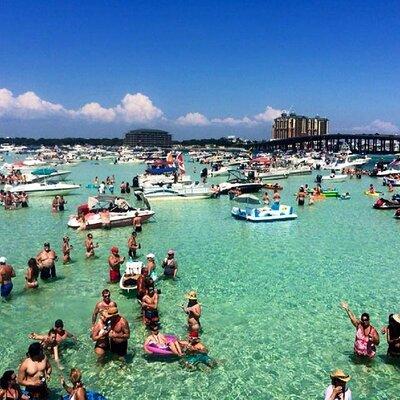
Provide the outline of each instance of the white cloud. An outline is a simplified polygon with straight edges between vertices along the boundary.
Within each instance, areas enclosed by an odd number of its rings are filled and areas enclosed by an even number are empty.
[[[127,122],[145,122],[157,119],[163,117],[163,112],[155,106],[149,97],[140,93],[132,94],[126,94],[119,104],[114,107],[109,108],[105,108],[96,102],[87,103],[77,110],[70,110],[65,108],[61,105],[43,100],[32,91],[16,96],[9,90],[4,88],[0,90],[0,116],[14,118],[29,119],[56,116],[60,116],[77,118],[79,117],[102,122],[124,121]]]
[[[116,115],[115,111],[111,108],[106,108],[102,107],[99,103],[87,103],[75,113],[78,115],[83,116],[96,121],[100,121],[109,122],[114,121]]]
[[[179,125],[203,126],[209,125],[211,123],[210,122],[207,117],[200,113],[196,112],[192,113],[191,111],[190,113],[188,113],[184,116],[179,117],[176,121]]]
[[[394,133],[399,131],[399,127],[393,123],[388,121],[384,121],[379,119],[376,119],[369,124],[364,126],[353,127],[352,130],[355,131],[373,132],[384,133]]]
[[[279,109],[275,109],[271,106],[267,106],[265,110],[261,113],[258,114],[253,117],[257,121],[264,122],[268,122],[273,121],[273,120],[281,115],[283,111]]]
[[[225,118],[214,118],[210,121],[217,124],[218,124],[230,126],[239,126],[237,125],[253,126],[257,124],[257,122],[253,120],[248,117],[244,117],[240,119],[235,118],[231,117],[227,117]]]
[[[25,93],[15,97],[12,92],[4,88],[0,90],[0,116],[12,117],[28,119],[39,118],[54,115],[61,115],[69,112],[61,105],[43,100],[31,91]]]
[[[159,118],[163,116],[163,112],[158,108],[154,106],[150,98],[140,93],[132,94],[127,93],[122,100],[120,105],[117,105],[115,108],[116,113],[120,116],[127,122],[144,122],[152,120]]]

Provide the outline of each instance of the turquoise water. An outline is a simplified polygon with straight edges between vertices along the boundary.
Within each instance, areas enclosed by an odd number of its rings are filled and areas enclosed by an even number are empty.
[[[393,212],[372,210],[374,198],[362,194],[370,182],[380,181],[365,177],[336,185],[344,192],[349,191],[353,198],[348,201],[330,199],[297,209],[298,220],[269,224],[254,224],[233,220],[230,215],[231,204],[226,196],[213,200],[152,202],[156,217],[145,225],[139,238],[142,248],[139,254],[142,260],[148,252],[155,252],[159,265],[168,248],[174,248],[180,268],[178,281],[161,281],[160,313],[164,332],[172,332],[182,337],[186,336],[186,318],[179,307],[187,290],[197,290],[203,307],[203,341],[220,365],[210,372],[187,372],[178,363],[150,362],[143,355],[142,346],[146,333],[138,318],[139,308],[135,301],[124,296],[117,286],[108,285],[107,255],[110,247],[117,244],[126,255],[126,242],[131,231],[129,227],[107,231],[93,230],[94,238],[100,245],[95,260],[85,260],[83,244],[86,233],[69,230],[66,225],[68,217],[91,192],[83,188],[78,195],[67,196],[67,212],[53,215],[50,210],[51,198],[31,198],[31,208],[8,212],[0,210],[1,225],[0,234],[1,252],[17,270],[13,295],[7,303],[0,303],[0,351],[3,369],[16,369],[30,342],[27,338],[29,331],[46,332],[57,318],[62,318],[69,330],[78,336],[78,344],[62,351],[62,362],[66,368],[77,367],[82,369],[86,386],[102,393],[110,400],[129,399],[136,395],[142,399],[245,399],[323,399],[323,391],[329,383],[329,371],[340,367],[353,376],[350,386],[355,399],[393,399],[398,397],[399,367],[386,361],[386,342],[383,336],[376,359],[369,365],[358,362],[352,357],[354,329],[338,304],[345,298],[357,315],[365,311],[370,313],[372,322],[378,329],[385,324],[389,313],[400,311],[396,292],[398,279],[398,238],[400,222],[392,218]],[[129,343],[130,358],[126,366],[112,360],[103,367],[97,366],[89,333],[92,310],[104,287],[109,287],[120,311],[131,322],[132,336]],[[74,247],[71,265],[57,264],[59,280],[49,283],[40,282],[40,290],[25,291],[23,275],[28,258],[35,255],[48,240],[61,256],[61,239],[67,233]],[[143,166],[115,166],[103,161],[99,163],[87,162],[74,167],[71,180],[85,185],[96,176],[105,177],[114,173],[118,182],[132,178]],[[313,176],[299,176],[283,180],[282,203],[294,205],[293,194],[302,183],[312,184]],[[60,372],[55,367],[50,385],[56,395],[62,393],[59,383]]]

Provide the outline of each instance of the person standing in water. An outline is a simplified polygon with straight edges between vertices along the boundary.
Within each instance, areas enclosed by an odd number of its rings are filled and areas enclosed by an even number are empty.
[[[110,349],[110,352],[118,356],[119,358],[124,359],[127,354],[128,342],[130,335],[130,329],[128,321],[123,317],[119,313],[117,307],[111,307],[103,312],[104,315],[110,323],[110,329],[108,333]]]
[[[35,258],[30,258],[28,261],[28,267],[25,276],[26,284],[26,288],[37,288],[38,286],[38,281],[37,281],[39,274],[40,271]]]
[[[137,243],[136,239],[137,235],[136,231],[133,231],[130,236],[127,243],[128,245],[128,254],[131,259],[136,258],[136,250],[140,248],[140,244]]]
[[[110,254],[108,259],[109,269],[109,275],[110,283],[118,283],[121,277],[120,272],[120,266],[124,263],[125,259],[125,257],[121,257],[119,254],[119,250],[117,247],[113,246],[110,251]]]
[[[92,326],[95,325],[97,318],[98,314],[105,310],[106,310],[111,307],[117,307],[117,303],[115,301],[111,300],[111,295],[109,290],[105,288],[102,292],[102,300],[98,301],[95,306],[94,310],[92,314]]]
[[[36,255],[36,260],[38,264],[40,271],[40,275],[41,279],[46,280],[50,278],[56,278],[56,271],[55,262],[58,258],[55,252],[50,247],[50,243],[46,242],[44,244],[44,249]]]
[[[350,381],[351,377],[343,371],[339,369],[334,371],[330,374],[331,384],[326,388],[324,400],[352,400],[352,394],[350,389],[346,388],[346,384]]]
[[[202,309],[201,311],[201,306],[198,302],[197,295],[196,291],[191,291],[187,293],[186,298],[188,299],[188,303],[186,307],[183,307],[184,312],[189,316],[187,321],[188,325],[188,331],[192,332],[196,332],[200,331],[201,327],[200,320]]]
[[[65,264],[71,262],[70,253],[73,248],[73,247],[69,242],[69,238],[70,237],[66,236],[64,237],[63,238],[62,250],[63,256],[63,263]]]
[[[63,197],[63,195],[60,195],[58,199],[58,210],[60,211],[64,211],[65,209],[66,200]]]
[[[94,244],[93,239],[93,235],[90,233],[88,233],[85,241],[86,257],[87,258],[91,258],[95,256],[95,248],[99,247],[98,246],[98,244]]]
[[[370,323],[370,318],[368,313],[363,313],[360,319],[357,319],[354,313],[350,309],[346,302],[341,302],[341,306],[346,312],[351,322],[356,329],[356,335],[354,345],[354,352],[357,356],[364,357],[373,358],[376,353],[376,346],[378,346],[380,341],[378,332]]]
[[[13,288],[12,278],[16,276],[13,268],[11,265],[7,264],[7,259],[4,257],[0,257],[0,285],[1,283],[0,289],[1,297],[5,299],[6,298],[10,295]]]
[[[31,399],[42,400],[46,400],[49,395],[47,384],[52,372],[52,368],[48,360],[43,351],[43,348],[39,342],[35,342],[29,346],[26,359],[20,365],[18,373],[18,382],[21,386],[25,386],[25,390]]]
[[[140,217],[138,212],[135,212],[135,217],[133,219],[133,224],[137,233],[142,231],[142,228],[141,217]]]
[[[72,384],[72,388],[68,386],[63,378],[60,379],[62,386],[70,396],[70,400],[87,400],[86,390],[82,381],[82,374],[80,370],[72,367],[69,377]]]
[[[167,254],[167,257],[163,260],[162,265],[163,270],[164,268],[164,276],[168,278],[176,278],[177,273],[178,269],[178,265],[176,260],[174,257],[174,250],[170,249]]]

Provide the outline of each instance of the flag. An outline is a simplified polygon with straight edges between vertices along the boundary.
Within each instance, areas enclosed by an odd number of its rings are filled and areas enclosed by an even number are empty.
[[[180,151],[176,156],[175,160],[177,164],[180,174],[185,174],[185,170],[183,154]]]

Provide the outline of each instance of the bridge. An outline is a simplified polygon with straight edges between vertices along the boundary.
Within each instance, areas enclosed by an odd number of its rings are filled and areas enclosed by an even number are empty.
[[[292,138],[272,140],[259,142],[254,149],[265,152],[284,151],[312,150],[319,151],[338,152],[345,142],[353,153],[393,154],[400,151],[400,135],[374,134],[339,134],[329,134],[318,136],[304,136]]]

